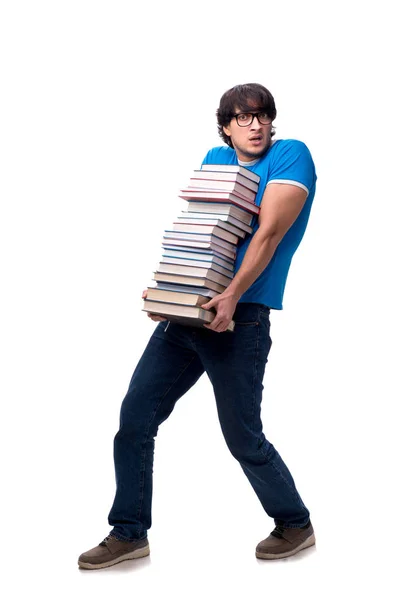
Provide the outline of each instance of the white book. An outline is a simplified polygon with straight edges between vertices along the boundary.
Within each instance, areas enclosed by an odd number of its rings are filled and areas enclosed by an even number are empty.
[[[238,173],[257,183],[261,182],[260,181],[260,177],[256,174],[248,169],[239,165],[218,165],[209,164],[205,165],[202,165],[201,170],[206,170],[210,171],[219,172]]]
[[[190,261],[196,261],[211,262],[221,266],[228,270],[233,272],[234,268],[234,261],[221,255],[211,252],[207,253],[207,251],[202,249],[198,252],[192,249],[186,249],[178,247],[165,246],[163,249],[163,257],[167,257],[175,259],[180,259]]]
[[[193,179],[211,180],[224,181],[235,181],[253,191],[256,192],[258,191],[258,183],[255,182],[247,177],[245,177],[239,173],[225,172],[216,172],[211,170],[207,170],[207,164],[200,170],[194,170],[192,176]]]
[[[209,218],[205,219],[197,218],[194,216],[178,216],[178,223],[193,226],[203,225],[219,227],[220,229],[224,229],[234,235],[243,239],[246,235],[246,231],[235,226],[225,220],[219,219],[213,219]]]
[[[214,245],[213,248],[203,247],[193,247],[189,245],[178,245],[173,243],[173,240],[170,241],[164,240],[163,245],[163,251],[167,251],[170,256],[171,252],[180,253],[184,254],[174,254],[174,256],[186,256],[189,252],[193,259],[195,254],[197,258],[203,259],[204,255],[213,257],[213,260],[218,260],[224,267],[226,262],[233,267],[235,259],[235,257],[230,257],[221,253],[220,249]]]
[[[252,233],[253,229],[250,225],[247,225],[228,213],[224,214],[202,212],[198,212],[182,211],[178,219],[182,219],[191,218],[189,219],[216,220],[223,221],[230,224],[246,233]]]
[[[210,268],[228,277],[233,278],[233,270],[229,270],[220,265],[214,261],[190,260],[182,258],[174,258],[163,255],[162,258],[162,262],[173,265],[190,266],[195,267]]]

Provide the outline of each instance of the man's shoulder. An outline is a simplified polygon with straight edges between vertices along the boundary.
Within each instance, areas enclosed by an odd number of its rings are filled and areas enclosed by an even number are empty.
[[[227,146],[219,146],[210,149],[207,153],[204,159],[203,164],[228,164],[232,162],[236,162],[236,152],[231,148]]]
[[[309,152],[307,145],[303,141],[296,139],[289,138],[287,139],[279,139],[273,141],[271,149],[273,149],[277,152],[283,153],[293,151],[304,151]]]

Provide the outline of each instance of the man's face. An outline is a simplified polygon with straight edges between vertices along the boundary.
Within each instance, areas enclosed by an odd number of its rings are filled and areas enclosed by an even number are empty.
[[[267,150],[271,144],[271,121],[267,124],[260,123],[259,118],[255,115],[251,123],[244,126],[240,126],[237,121],[236,117],[233,117],[228,125],[223,127],[225,134],[229,136],[236,151],[238,159],[242,161],[249,162],[262,156]],[[266,115],[262,108],[255,108],[246,115],[258,113],[262,121],[266,121]],[[246,119],[243,115],[243,111],[236,109],[234,113],[240,115],[238,118],[242,125],[246,123]]]

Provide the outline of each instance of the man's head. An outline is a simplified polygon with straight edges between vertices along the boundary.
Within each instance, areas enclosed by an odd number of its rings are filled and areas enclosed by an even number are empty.
[[[224,142],[237,151],[238,160],[250,161],[262,156],[270,146],[274,131],[272,123],[276,117],[276,110],[273,96],[266,88],[259,84],[253,83],[251,84],[237,85],[226,92],[222,97],[217,111],[218,131]]]

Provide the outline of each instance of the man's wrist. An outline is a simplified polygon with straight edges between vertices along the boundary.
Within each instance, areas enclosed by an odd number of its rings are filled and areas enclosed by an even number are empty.
[[[237,302],[240,298],[243,292],[239,290],[237,285],[233,282],[226,288],[225,293],[233,299],[233,300]]]

